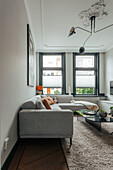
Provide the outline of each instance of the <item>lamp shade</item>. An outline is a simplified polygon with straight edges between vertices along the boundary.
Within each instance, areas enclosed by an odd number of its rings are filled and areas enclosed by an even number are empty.
[[[39,91],[43,90],[43,86],[39,85],[35,87],[37,88],[36,89]]]

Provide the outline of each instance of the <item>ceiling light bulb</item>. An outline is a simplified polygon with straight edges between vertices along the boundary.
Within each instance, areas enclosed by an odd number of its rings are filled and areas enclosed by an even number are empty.
[[[85,50],[85,48],[84,47],[80,47],[79,52],[80,54],[84,54]]]

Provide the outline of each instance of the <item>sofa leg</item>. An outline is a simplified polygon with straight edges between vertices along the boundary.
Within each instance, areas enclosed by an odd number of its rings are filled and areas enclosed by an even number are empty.
[[[70,138],[70,148],[72,144],[72,138]]]

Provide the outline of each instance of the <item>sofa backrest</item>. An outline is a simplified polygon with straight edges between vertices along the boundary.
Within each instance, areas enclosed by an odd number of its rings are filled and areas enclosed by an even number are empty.
[[[21,105],[22,109],[36,109],[37,108],[36,101],[37,103],[37,98],[41,98],[40,97],[38,94],[37,96],[35,96],[31,98],[30,99],[25,101],[22,105],[22,107]]]
[[[27,100],[22,104],[21,108],[24,109],[37,109],[37,103],[36,105],[37,101],[37,98],[41,98],[41,96],[39,95],[37,95],[33,97],[28,100]],[[56,98],[58,101],[58,103],[70,103],[70,102],[73,98],[73,96],[71,95],[48,95],[51,97],[56,97]]]
[[[58,103],[70,103],[70,102],[73,98],[73,96],[71,95],[52,95],[49,97],[56,97],[56,98],[58,101]]]

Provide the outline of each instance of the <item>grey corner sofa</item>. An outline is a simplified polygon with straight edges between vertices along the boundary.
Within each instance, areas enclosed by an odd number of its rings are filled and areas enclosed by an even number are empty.
[[[76,110],[81,109],[86,109],[86,107],[82,104],[80,104],[84,101],[75,101],[75,103],[73,103],[69,102],[73,99],[73,96],[71,95],[53,95],[49,97],[56,97],[57,101],[58,99],[58,104],[55,104],[51,105],[51,110],[45,109],[38,109],[37,106],[37,98],[41,98],[42,97],[38,95],[24,102],[21,107],[21,111],[19,113],[19,134],[20,138],[70,138],[70,145],[72,144],[73,128],[73,112],[76,112]],[[93,105],[94,105],[94,103],[86,102],[88,106]]]
[[[71,95],[54,95],[54,97],[56,97],[58,101],[58,104],[55,104],[51,105],[51,110],[47,109],[38,109],[36,104],[38,95],[28,100],[22,104],[21,110],[19,113],[19,134],[20,138],[70,138],[70,145],[72,144],[73,128],[73,111],[69,109],[65,108],[66,102],[68,107],[69,103],[71,105],[70,101],[71,101],[73,96]],[[61,108],[60,106],[61,103]],[[62,108],[63,106],[63,110]]]

